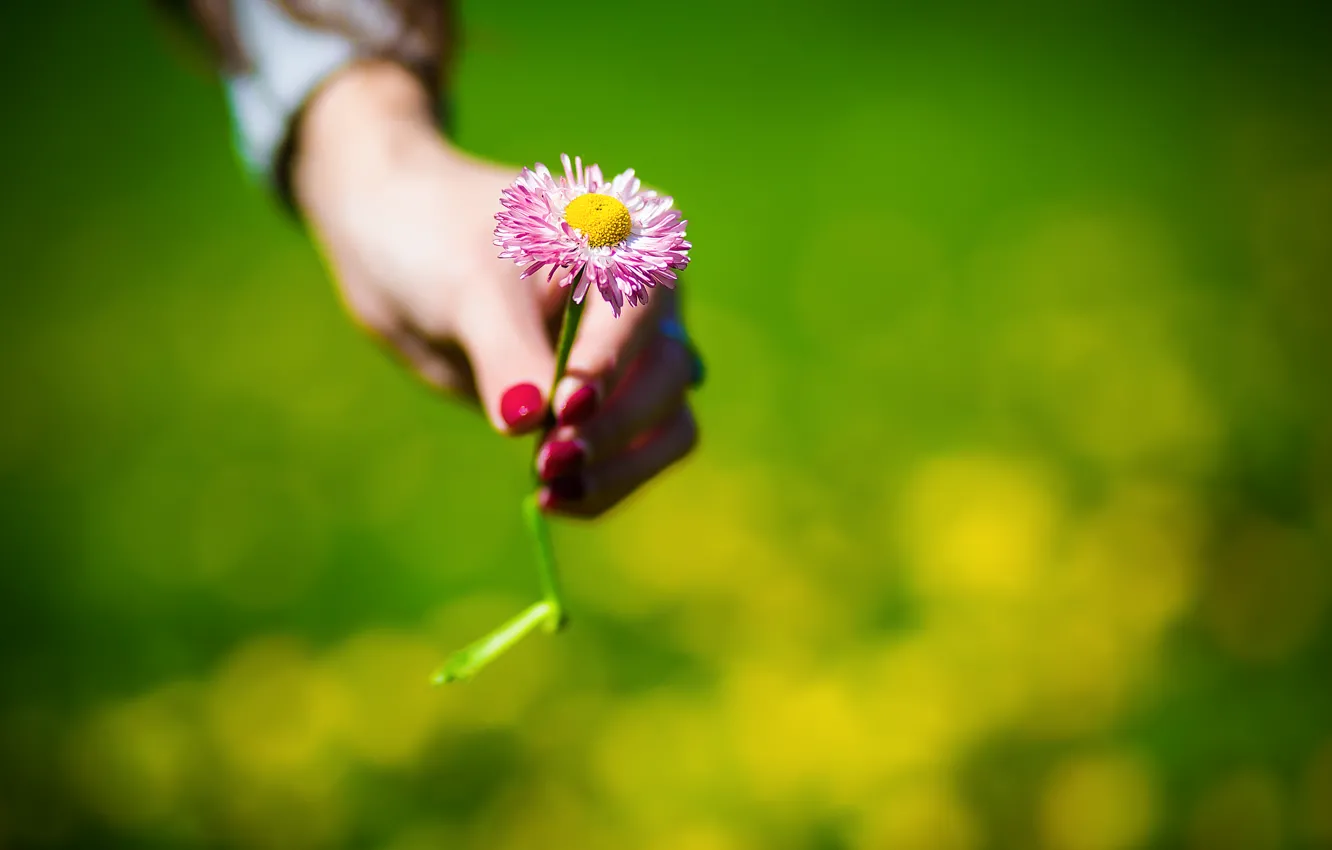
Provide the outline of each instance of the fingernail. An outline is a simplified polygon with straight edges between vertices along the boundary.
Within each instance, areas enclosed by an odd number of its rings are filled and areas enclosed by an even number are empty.
[[[585,484],[581,475],[571,474],[558,477],[549,482],[547,488],[554,500],[560,502],[575,502],[581,500],[585,494]]]
[[[578,425],[587,421],[595,414],[598,404],[598,393],[594,386],[587,384],[575,391],[565,402],[559,414],[559,425]]]
[[[542,448],[538,460],[538,471],[542,480],[549,481],[580,471],[586,458],[586,451],[583,444],[576,440],[560,440],[548,443]]]
[[[506,390],[501,400],[500,410],[502,418],[510,430],[525,430],[539,423],[543,414],[543,402],[541,392],[533,383],[522,383],[513,386]]]

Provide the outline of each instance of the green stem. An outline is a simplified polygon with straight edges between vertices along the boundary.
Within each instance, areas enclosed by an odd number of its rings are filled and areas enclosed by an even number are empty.
[[[559,582],[553,546],[549,529],[549,525],[540,509],[536,493],[531,493],[523,502],[523,510],[525,519],[534,539],[538,570],[538,576],[541,584],[543,599],[551,605],[550,617],[547,623],[547,631],[557,631],[568,622]]]
[[[469,679],[490,662],[519,641],[539,623],[550,621],[551,603],[545,599],[533,604],[493,632],[456,652],[432,675],[432,681],[435,685]]]
[[[544,624],[547,631],[557,631],[567,622],[548,522],[540,508],[535,490],[523,500],[524,517],[534,539],[538,566],[538,574],[543,598],[492,632],[453,654],[432,676],[432,682],[437,685],[469,678],[532,631],[539,624]],[[556,348],[556,366],[549,396],[553,402],[554,392],[564,375],[586,302],[575,303],[571,298],[567,303]],[[572,281],[571,288],[577,289],[581,273]],[[535,483],[538,490],[542,486],[538,476]],[[543,440],[539,438],[536,445],[538,452]]]
[[[535,491],[523,503],[524,516],[535,541],[539,577],[544,597],[552,606],[547,627],[549,631],[556,631],[567,623],[564,601],[561,593],[554,551],[548,522],[541,511]],[[555,391],[565,374],[569,357],[586,304],[586,298],[581,302],[576,302],[571,298],[566,305],[556,348],[556,363],[549,396],[553,404]],[[571,283],[571,289],[576,289],[581,278],[581,271]],[[538,490],[543,485],[538,476],[533,480]],[[536,441],[536,451],[539,452],[542,442],[540,438]]]
[[[586,296],[582,302],[575,302],[571,299],[567,304],[557,344],[555,373],[551,391],[552,401],[555,389],[564,376],[570,353],[587,301]],[[581,277],[581,272],[571,285],[575,290]]]

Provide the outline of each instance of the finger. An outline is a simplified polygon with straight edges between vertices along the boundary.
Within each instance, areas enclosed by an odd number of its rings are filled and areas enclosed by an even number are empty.
[[[551,436],[551,444],[572,441],[581,445],[588,461],[612,457],[626,448],[642,434],[655,429],[681,406],[683,397],[689,387],[693,372],[692,356],[686,346],[659,334],[649,343],[603,408],[580,426],[559,428]]]
[[[540,505],[544,511],[580,517],[595,517],[614,507],[643,484],[692,451],[698,440],[696,423],[688,406],[681,406],[662,427],[629,449],[584,471],[559,478],[542,488],[539,494]]]
[[[614,394],[618,383],[643,347],[654,335],[661,316],[673,308],[673,291],[657,289],[648,303],[625,308],[617,318],[609,304],[593,290],[585,295],[589,299],[578,335],[570,353],[567,375],[556,389],[553,408],[561,425],[577,425],[590,419],[601,405]]]
[[[468,309],[459,324],[459,336],[471,365],[479,399],[493,426],[502,433],[513,435],[530,432],[538,428],[544,420],[547,402],[545,392],[554,368],[554,358],[538,302],[520,287],[497,289]]]

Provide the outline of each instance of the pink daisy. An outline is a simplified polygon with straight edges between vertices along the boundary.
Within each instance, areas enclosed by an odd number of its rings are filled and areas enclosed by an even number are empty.
[[[673,199],[642,188],[631,168],[606,183],[597,164],[584,169],[581,159],[561,155],[565,174],[558,178],[539,162],[533,171],[525,168],[501,197],[502,211],[496,214],[495,245],[502,249],[499,256],[524,266],[520,280],[550,265],[549,280],[560,267],[571,270],[565,280],[578,280],[572,299],[580,303],[593,283],[618,316],[626,300],[633,307],[648,301],[648,290],[657,284],[673,289],[677,271],[686,268],[691,244],[685,240],[686,221],[672,207]]]

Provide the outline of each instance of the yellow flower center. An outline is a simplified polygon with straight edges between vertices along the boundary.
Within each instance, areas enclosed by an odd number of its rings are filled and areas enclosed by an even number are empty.
[[[567,205],[564,219],[573,227],[578,229],[586,236],[589,246],[594,248],[614,245],[624,240],[630,235],[632,223],[630,213],[623,203],[610,196],[588,192],[576,198]]]

